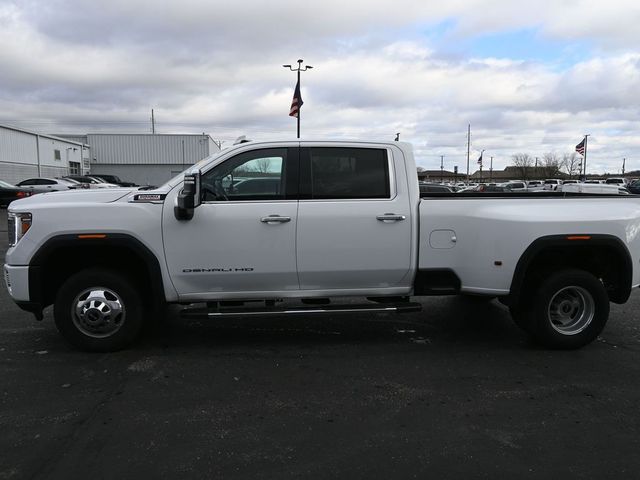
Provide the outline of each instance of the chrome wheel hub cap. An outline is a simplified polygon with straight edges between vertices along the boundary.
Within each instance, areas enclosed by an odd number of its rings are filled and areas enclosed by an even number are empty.
[[[92,287],[81,292],[75,299],[72,305],[72,316],[75,326],[85,335],[96,338],[104,338],[112,335],[120,329],[125,320],[125,308],[122,299],[113,291],[103,287]]]
[[[548,318],[553,329],[562,334],[567,335],[574,335],[583,331],[593,320],[595,313],[595,302],[592,296],[586,289],[576,286],[568,286],[558,291],[552,298],[549,304],[548,311]]]

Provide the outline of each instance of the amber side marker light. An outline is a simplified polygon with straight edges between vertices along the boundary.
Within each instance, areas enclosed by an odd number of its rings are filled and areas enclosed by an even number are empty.
[[[103,239],[107,237],[107,235],[105,234],[81,234],[83,235],[78,235],[78,238],[81,239]]]
[[[566,239],[569,240],[590,240],[592,236],[588,236],[582,235],[583,236],[577,235],[573,236],[567,236]]]

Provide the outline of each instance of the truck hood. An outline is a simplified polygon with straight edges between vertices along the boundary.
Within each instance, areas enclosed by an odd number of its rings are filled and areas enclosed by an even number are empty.
[[[106,189],[83,189],[63,191],[58,191],[36,194],[29,197],[12,202],[10,206],[10,211],[27,211],[32,208],[42,206],[51,206],[52,204],[105,203],[114,202],[138,189],[136,188],[110,188]]]

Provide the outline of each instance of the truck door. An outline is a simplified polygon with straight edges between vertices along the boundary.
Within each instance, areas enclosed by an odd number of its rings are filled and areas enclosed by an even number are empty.
[[[303,290],[339,290],[402,287],[411,282],[407,274],[411,268],[412,229],[410,200],[407,191],[407,176],[402,158],[395,165],[392,150],[384,147],[326,147],[321,144],[301,144],[301,178],[297,241],[297,257],[300,286]]]
[[[213,298],[215,293],[236,293],[245,298],[253,293],[295,290],[299,288],[296,267],[295,247],[297,220],[297,198],[299,159],[299,148],[292,147],[251,150],[235,155],[207,171],[201,172],[201,205],[195,209],[193,219],[180,222],[174,218],[170,202],[165,205],[163,229],[167,264],[174,286],[182,297],[188,299]]]

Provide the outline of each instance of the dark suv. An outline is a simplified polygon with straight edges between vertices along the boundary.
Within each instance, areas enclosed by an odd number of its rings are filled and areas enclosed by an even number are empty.
[[[119,177],[115,175],[101,174],[91,174],[91,176],[103,180],[108,183],[115,184],[124,187],[134,187],[138,185],[131,182],[126,182],[122,181]]]

